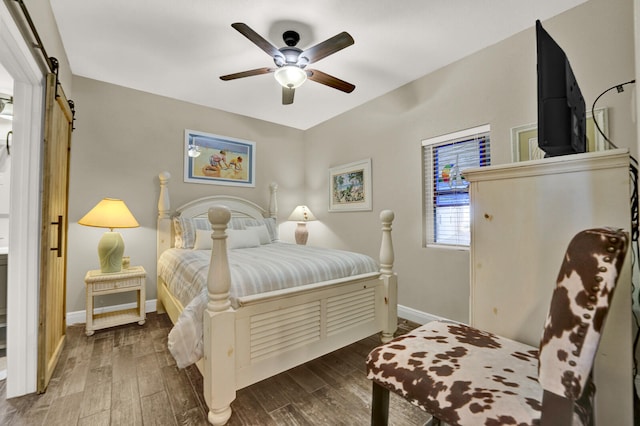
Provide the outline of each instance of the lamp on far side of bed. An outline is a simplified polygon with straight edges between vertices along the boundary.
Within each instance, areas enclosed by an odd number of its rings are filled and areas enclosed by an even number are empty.
[[[301,205],[296,207],[288,219],[290,221],[295,221],[298,223],[295,232],[295,240],[297,244],[301,245],[305,245],[307,241],[308,237],[308,231],[306,227],[306,222],[311,221],[317,220],[313,214],[306,205]]]
[[[105,232],[98,245],[98,252],[100,263],[102,273],[107,273],[120,272],[122,269],[122,262],[124,251],[124,242],[120,233],[112,231],[115,228],[130,228],[139,227],[138,223],[123,201],[119,199],[104,198],[92,209],[83,217],[77,223],[87,226],[109,228],[109,231]]]

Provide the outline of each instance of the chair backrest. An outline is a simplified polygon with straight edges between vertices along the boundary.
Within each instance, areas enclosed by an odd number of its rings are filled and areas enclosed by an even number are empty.
[[[539,362],[539,382],[545,391],[573,401],[580,398],[590,376],[596,352],[617,281],[625,258],[629,242],[629,235],[622,230],[607,228],[583,230],[575,236],[568,246],[552,297],[551,304],[540,345]]]

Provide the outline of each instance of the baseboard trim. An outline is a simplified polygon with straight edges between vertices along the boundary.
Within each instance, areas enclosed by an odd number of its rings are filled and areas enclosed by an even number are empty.
[[[66,317],[66,321],[67,325],[82,323],[86,323],[86,310],[81,310],[83,311],[67,312]],[[131,309],[136,308],[136,303],[132,302],[132,303],[103,307],[94,308],[94,313],[97,314],[111,312],[124,309]],[[147,313],[156,311],[156,298],[151,300],[145,300],[145,312]]]
[[[441,320],[452,321],[446,318],[437,316],[402,305],[398,305],[398,315],[399,317],[422,325],[435,320]]]
[[[398,316],[402,318],[422,325],[435,320],[447,320],[449,319],[434,315],[405,306],[401,305],[398,305]],[[67,312],[66,321],[67,325],[82,323],[86,323],[86,310],[81,311]],[[95,308],[94,310],[95,314],[117,311],[115,310],[130,309],[137,307],[135,303],[124,304],[104,307]],[[145,301],[145,312],[155,312],[157,299],[155,299]]]

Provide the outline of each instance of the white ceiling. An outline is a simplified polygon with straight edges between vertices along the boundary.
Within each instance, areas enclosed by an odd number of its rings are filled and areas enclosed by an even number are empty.
[[[50,0],[73,74],[190,102],[305,130],[534,25],[536,19],[544,20],[587,0],[330,0],[309,2],[276,0],[120,0],[98,1],[74,0]],[[294,104],[281,105],[281,89],[271,73],[224,82],[218,76],[275,65],[267,54],[229,25],[242,21],[278,48],[284,46],[281,33],[290,29],[299,32],[301,37],[298,47],[303,50],[346,30],[355,40],[355,44],[315,63],[311,67],[355,84],[356,90],[350,95],[309,80],[296,90]]]

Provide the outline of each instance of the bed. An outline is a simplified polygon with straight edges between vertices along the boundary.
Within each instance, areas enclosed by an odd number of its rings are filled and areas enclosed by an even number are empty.
[[[277,185],[271,184],[268,210],[240,197],[216,195],[195,200],[172,210],[169,193],[170,173],[164,172],[159,175],[160,191],[158,206],[157,252],[160,269],[167,270],[166,259],[181,243],[174,229],[176,223],[201,223],[206,218],[210,224],[211,251],[202,252],[209,255],[201,320],[203,357],[196,363],[203,375],[204,396],[209,409],[208,420],[212,425],[225,425],[231,415],[231,404],[238,390],[376,333],[381,332],[381,342],[390,342],[397,327],[397,277],[393,270],[394,256],[390,229],[395,214],[389,210],[381,211],[382,228],[380,254],[375,270],[360,273],[356,270],[348,276],[257,293],[239,294],[232,285],[232,277],[237,277],[234,268],[238,261],[237,254],[245,249],[227,250],[237,243],[237,229],[249,223],[266,224],[274,244],[267,245],[270,250],[294,248],[296,244],[278,244],[276,219],[277,213]],[[159,274],[157,280],[157,309],[160,314],[166,312],[175,325],[183,321],[192,304],[170,290],[170,282]]]

